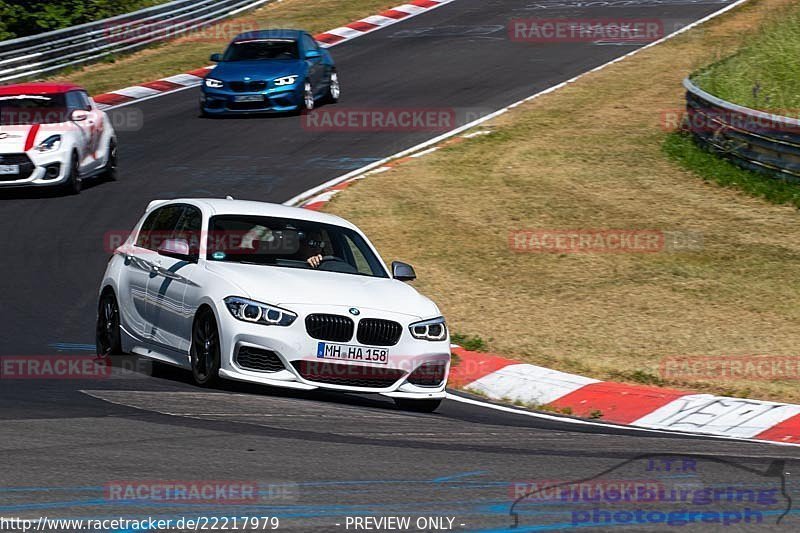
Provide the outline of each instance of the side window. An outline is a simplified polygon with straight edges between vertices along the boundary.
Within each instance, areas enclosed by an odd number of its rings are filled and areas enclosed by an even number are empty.
[[[150,214],[143,224],[137,237],[136,246],[155,251],[167,239],[171,238],[181,218],[186,206],[180,205],[164,206],[156,210]]]
[[[197,255],[199,251],[202,228],[202,212],[196,207],[186,205],[179,220],[176,225],[172,238],[180,239],[184,239],[190,244],[190,252]]]
[[[349,236],[345,235],[343,239],[343,243],[345,247],[345,253],[350,256],[349,260],[357,269],[359,274],[369,275],[373,275],[373,270],[359,247]]]
[[[81,109],[88,111],[92,111],[92,107],[90,99],[88,95],[85,91],[79,91],[78,93],[79,99],[82,105]]]
[[[66,101],[67,107],[70,112],[77,109],[83,109],[84,107],[82,102],[78,91],[71,91],[66,93]]]
[[[313,50],[317,50],[318,46],[315,40],[308,35],[306,34],[304,35],[303,36],[303,48],[307,51]]]

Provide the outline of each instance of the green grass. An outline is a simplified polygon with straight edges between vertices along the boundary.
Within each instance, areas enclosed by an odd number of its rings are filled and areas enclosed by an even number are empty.
[[[667,135],[662,146],[665,153],[683,167],[694,172],[704,180],[714,182],[725,187],[736,188],[754,196],[763,198],[774,204],[789,204],[800,208],[800,185],[764,175],[741,168],[696,144],[691,135],[681,132],[674,132]]]
[[[479,352],[487,350],[487,343],[480,336],[470,336],[458,333],[451,333],[451,342],[460,346],[469,351],[477,351]]]
[[[788,7],[777,10],[771,15],[766,23],[760,26],[747,36],[744,46],[734,54],[715,63],[692,76],[693,81],[706,91],[719,97],[748,107],[767,110],[786,115],[797,116],[800,109],[800,5],[796,3]]]

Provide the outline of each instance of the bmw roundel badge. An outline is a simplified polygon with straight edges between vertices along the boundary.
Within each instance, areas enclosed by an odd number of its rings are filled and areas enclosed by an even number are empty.
[[[349,309],[350,314],[357,316],[360,314],[360,310],[354,307]]]

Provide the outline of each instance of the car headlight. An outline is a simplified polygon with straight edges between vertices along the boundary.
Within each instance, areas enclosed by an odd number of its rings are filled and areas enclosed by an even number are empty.
[[[216,79],[210,78],[205,78],[204,82],[207,87],[212,88],[221,88],[224,86],[224,82]]]
[[[289,326],[294,322],[297,317],[296,313],[267,304],[238,297],[231,296],[224,300],[228,309],[235,318],[247,322],[256,323],[264,325]]]
[[[62,139],[61,135],[52,135],[40,143],[36,148],[37,151],[42,152],[46,152],[56,150],[60,148]]]
[[[291,76],[286,76],[274,79],[274,86],[282,86],[293,85],[297,80],[299,76],[297,75],[289,75]]]
[[[432,341],[441,341],[447,339],[447,330],[444,317],[438,317],[436,318],[415,323],[412,323],[409,327],[412,336],[417,339]]]

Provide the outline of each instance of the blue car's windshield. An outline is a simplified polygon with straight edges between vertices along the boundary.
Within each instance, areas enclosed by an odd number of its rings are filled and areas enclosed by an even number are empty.
[[[226,51],[223,57],[223,61],[241,61],[264,60],[291,60],[299,58],[298,41],[286,39],[251,39],[253,40],[240,41],[232,43]]]

